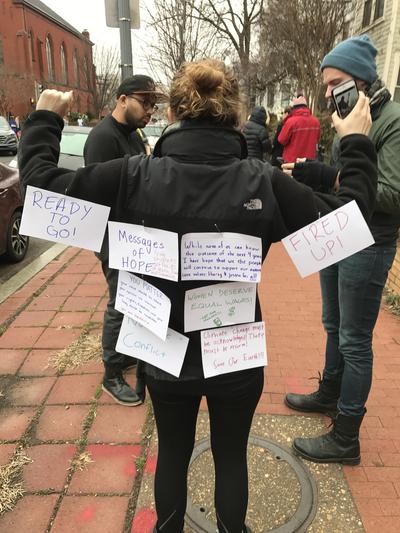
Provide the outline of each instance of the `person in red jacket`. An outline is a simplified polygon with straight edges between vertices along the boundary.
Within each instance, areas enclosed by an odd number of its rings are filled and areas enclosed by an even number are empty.
[[[283,155],[284,162],[296,162],[297,158],[317,159],[317,148],[320,137],[320,123],[318,119],[312,115],[304,96],[300,95],[292,101],[291,105],[293,109],[285,121],[281,131],[278,137],[278,142],[284,146]]]

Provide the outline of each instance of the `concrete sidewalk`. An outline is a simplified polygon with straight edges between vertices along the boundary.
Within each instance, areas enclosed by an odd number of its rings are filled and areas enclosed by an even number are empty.
[[[0,532],[61,533],[150,533],[155,519],[151,489],[156,460],[156,443],[150,403],[132,409],[120,406],[101,391],[102,365],[98,358],[80,366],[58,370],[48,361],[52,356],[74,343],[90,342],[97,348],[106,300],[106,287],[96,258],[89,252],[69,248],[0,305],[0,465],[7,465],[18,449],[23,449],[20,471],[24,494],[13,510],[0,515]],[[362,431],[362,462],[360,467],[343,467],[346,488],[339,486],[342,468],[332,464],[323,469],[324,476],[331,484],[331,493],[350,490],[351,505],[342,508],[342,522],[335,521],[335,509],[326,493],[323,525],[311,525],[310,531],[332,532],[357,531],[395,533],[400,529],[400,319],[383,309],[375,331],[374,347],[375,351],[374,382]],[[282,404],[285,392],[306,392],[315,389],[315,382],[309,380],[322,366],[324,336],[320,322],[320,301],[317,275],[301,280],[280,245],[272,248],[263,271],[263,279],[259,291],[267,328],[269,366],[265,369],[266,380],[254,427],[276,424],[288,429],[268,435],[289,445],[293,432],[311,422],[316,424],[316,431],[322,431],[327,420],[296,415]],[[276,526],[264,523],[256,533]],[[253,516],[255,502],[251,500],[249,517]],[[132,372],[127,380],[134,383]]]

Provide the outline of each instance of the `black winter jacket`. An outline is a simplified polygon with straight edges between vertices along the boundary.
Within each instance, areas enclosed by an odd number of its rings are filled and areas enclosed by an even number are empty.
[[[243,134],[247,142],[248,156],[262,160],[266,160],[266,155],[271,151],[271,143],[269,139],[267,129],[265,124],[266,120],[266,110],[262,107],[256,107],[252,113],[248,122],[246,122],[243,128]]]
[[[169,127],[156,145],[153,156],[134,156],[82,168],[75,172],[57,167],[59,144],[63,122],[55,113],[44,111],[38,111],[31,114],[26,123],[20,146],[20,174],[24,186],[31,185],[106,205],[111,207],[110,220],[132,223],[177,232],[179,237],[188,232],[237,232],[262,238],[262,256],[264,260],[271,244],[341,205],[355,199],[367,220],[373,208],[376,191],[376,155],[371,142],[365,135],[350,135],[341,140],[341,144],[344,166],[337,196],[316,193],[270,165],[254,159],[247,159],[245,140],[239,132],[198,121],[186,121],[178,127]],[[180,333],[184,331],[183,315],[185,291],[215,282],[187,281],[174,282],[149,276],[148,280],[171,299],[172,305],[169,326]],[[180,379],[202,377],[200,331],[184,333],[190,339]],[[177,379],[147,364],[146,372],[162,379]],[[260,307],[257,300],[256,321],[261,319]]]

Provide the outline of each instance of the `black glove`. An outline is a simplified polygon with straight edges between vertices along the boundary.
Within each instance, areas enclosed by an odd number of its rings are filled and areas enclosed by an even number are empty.
[[[338,170],[334,167],[327,165],[316,160],[307,160],[304,162],[295,164],[291,175],[298,181],[310,187],[317,192],[329,192],[334,186],[338,172]]]

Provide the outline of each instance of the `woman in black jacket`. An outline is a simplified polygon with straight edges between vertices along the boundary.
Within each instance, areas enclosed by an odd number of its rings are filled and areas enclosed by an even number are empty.
[[[27,121],[20,147],[20,171],[24,185],[32,185],[110,206],[110,220],[132,223],[176,232],[179,237],[190,232],[218,232],[223,240],[224,232],[234,232],[261,238],[263,260],[272,243],[354,198],[367,219],[374,204],[376,185],[376,154],[366,134],[371,124],[367,99],[363,94],[353,112],[344,120],[335,119],[335,125],[341,138],[343,167],[340,186],[336,197],[317,193],[261,161],[247,158],[246,141],[236,129],[239,115],[239,86],[233,74],[223,63],[211,59],[183,65],[171,84],[169,117],[173,123],[157,143],[153,156],[135,156],[86,167],[73,172],[57,167],[62,120],[72,96],[55,91],[43,91],[35,111]],[[145,372],[158,430],[159,450],[155,482],[155,493],[157,516],[156,532],[180,533],[183,529],[187,492],[187,471],[194,444],[197,414],[202,396],[206,396],[210,415],[211,443],[216,472],[215,501],[219,533],[242,533],[249,530],[245,525],[248,491],[246,451],[252,418],[263,388],[263,366],[227,373],[205,379],[203,372],[200,331],[185,333],[189,342],[179,379],[146,363]],[[172,304],[169,327],[184,333],[184,299],[186,290],[213,284],[211,281],[173,281],[147,276],[148,280],[171,299]],[[260,306],[257,299],[255,316],[257,321],[261,320]]]

